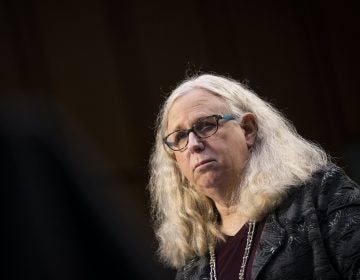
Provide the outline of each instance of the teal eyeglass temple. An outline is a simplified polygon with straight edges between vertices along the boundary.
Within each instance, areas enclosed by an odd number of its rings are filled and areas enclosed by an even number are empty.
[[[235,120],[235,117],[230,115],[222,115],[222,119],[226,120],[227,121],[231,120]]]

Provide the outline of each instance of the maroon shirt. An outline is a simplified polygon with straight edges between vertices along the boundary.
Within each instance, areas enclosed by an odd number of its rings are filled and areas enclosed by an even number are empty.
[[[246,224],[237,232],[235,236],[226,236],[226,241],[219,244],[216,250],[216,271],[218,280],[230,280],[239,279],[239,273],[246,245],[247,236],[248,232],[248,224]],[[257,223],[256,224],[253,241],[250,252],[246,267],[245,278],[250,280],[251,276],[252,265],[259,242],[262,230],[265,223],[265,220],[262,221]]]

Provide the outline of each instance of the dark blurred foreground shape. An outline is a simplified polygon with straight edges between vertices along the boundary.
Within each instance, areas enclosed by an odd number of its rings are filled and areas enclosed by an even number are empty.
[[[170,279],[154,263],[145,241],[139,237],[141,233],[148,225],[144,225],[144,229],[134,227],[131,220],[136,211],[127,200],[126,194],[121,194],[121,184],[111,180],[79,159],[77,151],[68,147],[64,140],[63,130],[48,104],[39,104],[19,99],[14,102],[0,102],[0,147],[1,173],[0,177],[1,195],[1,231],[2,279],[65,279]]]

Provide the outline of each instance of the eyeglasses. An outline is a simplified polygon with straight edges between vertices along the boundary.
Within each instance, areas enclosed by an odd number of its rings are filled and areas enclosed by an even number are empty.
[[[193,132],[199,139],[207,138],[213,135],[217,132],[219,124],[219,120],[222,119],[226,121],[235,120],[235,117],[228,115],[210,115],[212,116],[207,116],[199,119],[194,123],[190,129],[177,130],[169,134],[163,138],[163,143],[167,145],[171,150],[175,151],[179,151],[184,149],[188,146],[189,136],[190,132]]]

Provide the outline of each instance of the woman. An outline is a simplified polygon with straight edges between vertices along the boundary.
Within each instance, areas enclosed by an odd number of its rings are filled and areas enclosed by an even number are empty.
[[[323,150],[299,136],[289,122],[274,108],[238,82],[223,77],[211,75],[202,75],[186,80],[173,91],[164,104],[158,118],[156,142],[151,159],[151,171],[150,188],[156,231],[160,244],[159,253],[164,262],[178,269],[177,279],[360,279],[360,188],[346,176],[341,169],[331,163]]]

